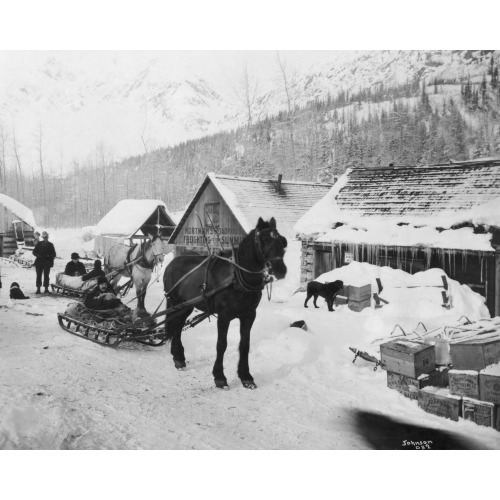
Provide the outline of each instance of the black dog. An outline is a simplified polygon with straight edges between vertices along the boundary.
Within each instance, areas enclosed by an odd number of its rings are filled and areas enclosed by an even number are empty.
[[[24,294],[21,290],[18,283],[14,281],[11,285],[10,290],[10,298],[20,300],[29,299],[30,297],[24,295]]]
[[[333,307],[333,303],[336,296],[343,287],[343,283],[341,280],[337,280],[331,283],[327,283],[323,284],[315,281],[309,282],[307,285],[307,296],[304,305],[307,309],[307,304],[310,298],[314,296],[313,302],[315,307],[319,308],[316,303],[318,296],[325,298],[329,311],[334,311]]]

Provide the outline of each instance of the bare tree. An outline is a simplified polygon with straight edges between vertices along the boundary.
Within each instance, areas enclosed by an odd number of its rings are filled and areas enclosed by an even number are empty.
[[[37,133],[35,137],[36,141],[36,147],[38,155],[40,170],[42,185],[42,203],[45,208],[47,204],[47,195],[45,177],[44,167],[43,160],[43,152],[44,148],[43,141],[43,130],[41,121],[40,120]]]
[[[293,118],[292,113],[295,105],[294,101],[295,99],[293,95],[293,79],[288,70],[286,60],[281,58],[279,51],[277,51],[277,60],[281,76],[286,97],[288,116],[288,123],[290,139],[292,171],[295,173],[295,152],[294,133]]]
[[[250,128],[254,122],[253,117],[256,110],[255,108],[260,90],[260,83],[257,76],[249,73],[248,66],[245,62],[241,76],[238,82],[238,86],[235,90],[235,93],[239,101],[243,104],[247,118],[247,127]]]
[[[21,202],[25,202],[24,187],[24,182],[23,178],[21,162],[20,158],[18,145],[14,127],[13,129],[13,148],[14,154],[16,161],[17,170],[16,171],[16,176],[17,196],[21,198]]]

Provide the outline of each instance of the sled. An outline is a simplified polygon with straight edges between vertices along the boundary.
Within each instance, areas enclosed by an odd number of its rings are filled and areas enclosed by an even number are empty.
[[[166,340],[164,329],[159,330],[154,319],[144,318],[134,327],[131,320],[132,310],[122,304],[113,310],[92,310],[80,303],[72,303],[65,313],[58,313],[58,323],[67,332],[105,346],[114,347],[125,341],[133,341],[155,347],[163,345]]]
[[[34,261],[21,258],[14,255],[11,255],[8,259],[19,264],[24,268],[30,268],[34,266]]]
[[[371,355],[364,351],[358,350],[359,349],[353,347],[349,347],[349,348],[355,355],[355,356],[352,362],[355,363],[356,359],[359,357],[369,362],[375,363],[375,367],[372,369],[375,371],[379,368],[377,367],[382,365],[382,362],[375,357]]]
[[[231,285],[234,281],[231,277],[212,290],[203,293],[199,296],[137,320],[131,320],[132,310],[122,304],[116,308],[125,311],[125,317],[113,316],[116,310],[106,311],[100,311],[88,309],[81,303],[71,303],[73,312],[58,313],[58,321],[61,328],[72,334],[104,346],[117,347],[123,342],[136,342],[155,347],[161,346],[169,339],[164,325],[181,314],[187,309],[202,303],[212,296]],[[186,322],[183,330],[195,326],[213,314],[203,311]],[[162,321],[156,321],[163,317]]]
[[[53,292],[62,296],[65,296],[77,298],[83,298],[87,292],[88,291],[80,291],[82,290],[68,288],[57,284],[53,284],[49,285],[51,286]]]

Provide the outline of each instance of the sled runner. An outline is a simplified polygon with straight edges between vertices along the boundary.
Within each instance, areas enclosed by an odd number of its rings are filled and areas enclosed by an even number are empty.
[[[89,309],[80,303],[71,303],[64,314],[58,313],[58,320],[61,327],[68,332],[99,344],[114,347],[118,346],[122,341],[133,341],[155,347],[163,345],[166,340],[164,329],[157,329],[155,320],[147,318],[138,325],[133,327],[132,310],[123,304],[114,309],[101,311]]]

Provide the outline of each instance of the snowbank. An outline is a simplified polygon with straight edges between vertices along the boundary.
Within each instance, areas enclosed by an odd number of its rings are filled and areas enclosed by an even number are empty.
[[[422,319],[441,316],[447,312],[442,306],[442,297],[443,285],[442,276],[446,277],[452,307],[449,311],[450,316],[464,315],[473,320],[490,317],[484,297],[472,291],[469,287],[449,278],[442,270],[436,268],[421,272],[412,275],[401,270],[396,270],[389,267],[379,267],[366,263],[352,262],[352,263],[319,276],[316,280],[323,283],[342,279],[344,285],[361,286],[370,284],[373,292],[378,292],[377,277],[381,281],[383,289],[379,296],[390,302],[381,309],[384,315],[399,315],[403,313],[408,316]]]

